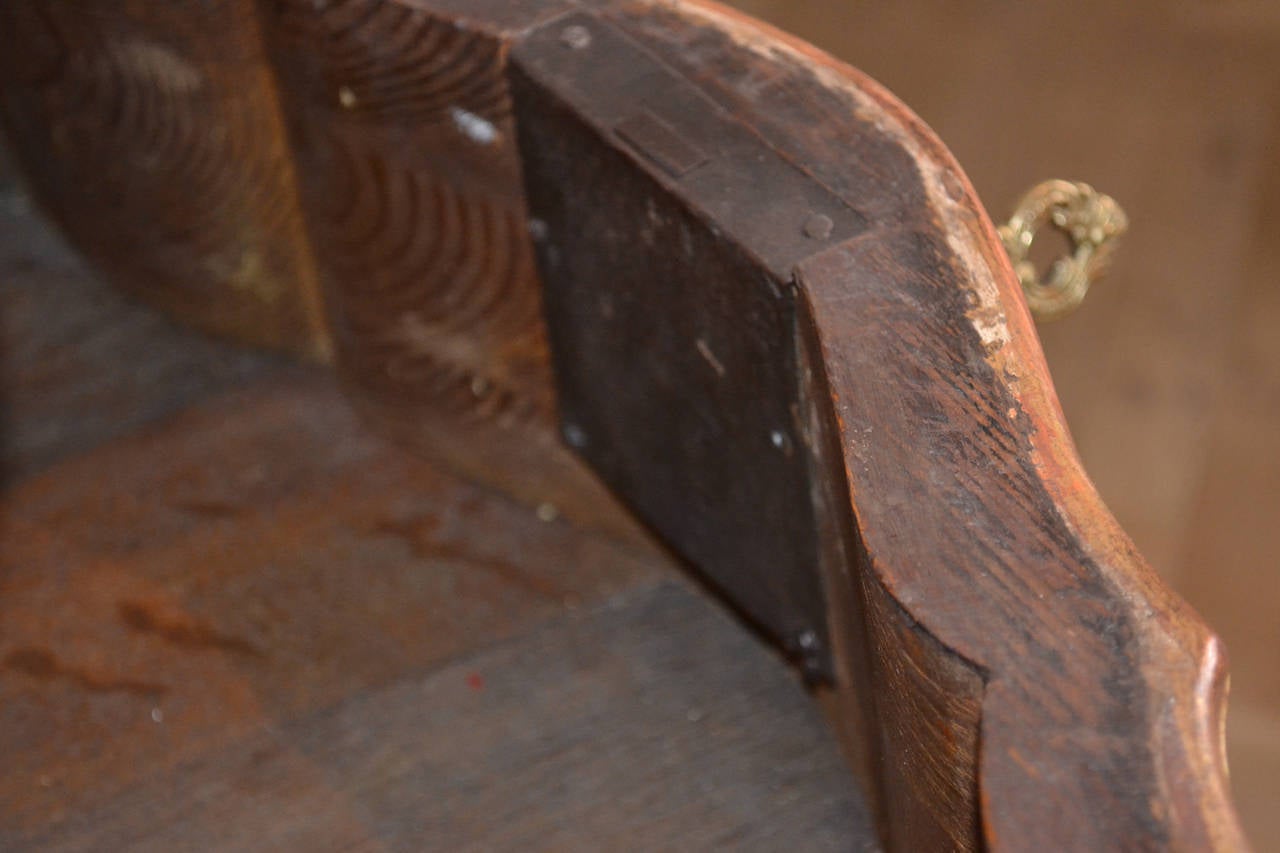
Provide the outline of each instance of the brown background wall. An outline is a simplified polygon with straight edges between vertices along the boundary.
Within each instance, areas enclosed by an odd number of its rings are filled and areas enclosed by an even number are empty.
[[[1259,850],[1280,849],[1280,601],[1280,178],[1280,4],[1270,0],[1145,0],[1141,2],[977,3],[952,0],[736,0],[736,5],[822,47],[877,78],[917,111],[954,151],[998,221],[1027,187],[1049,176],[1085,180],[1122,201],[1133,224],[1111,271],[1075,316],[1042,329],[1043,342],[1070,425],[1089,470],[1110,506],[1150,560],[1227,640],[1233,672],[1229,751],[1237,798]]]

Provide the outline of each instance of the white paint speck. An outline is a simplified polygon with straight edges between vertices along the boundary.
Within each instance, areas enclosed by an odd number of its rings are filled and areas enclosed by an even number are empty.
[[[726,375],[726,370],[722,362],[718,359],[705,340],[700,338],[695,341],[695,347],[704,360],[708,363],[718,377],[722,378]]]
[[[455,106],[450,108],[450,115],[458,130],[465,136],[477,144],[486,145],[493,144],[499,137],[498,129],[494,123],[470,111]]]
[[[156,723],[160,723],[163,722],[164,716],[163,712],[160,708],[156,707],[151,709],[150,714],[151,719]]]

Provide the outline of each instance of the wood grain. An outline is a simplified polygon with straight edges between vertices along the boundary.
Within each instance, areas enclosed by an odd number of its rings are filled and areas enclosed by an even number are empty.
[[[363,429],[330,377],[277,377],[49,469],[6,492],[0,535],[0,718],[8,769],[0,783],[1,845],[10,850],[27,837],[134,789],[154,774],[173,773],[203,755],[242,755],[235,744],[266,730],[529,630],[538,624],[668,573],[657,557],[554,520],[447,475]]]
[[[587,479],[549,452],[550,377],[519,179],[523,169],[548,301],[557,380],[566,394],[572,444],[611,440],[593,459],[618,491],[752,616],[797,650],[813,675],[832,673],[849,698],[851,751],[873,792],[880,836],[891,848],[1243,849],[1220,748],[1225,672],[1220,642],[1155,577],[1101,503],[1077,460],[1019,292],[990,223],[958,166],[924,124],[878,85],[821,53],[710,4],[632,1],[592,4],[557,20],[558,2],[443,4],[435,14],[410,3],[353,0],[333,4],[265,3],[261,19],[296,173],[311,267],[322,284],[340,365],[359,403],[401,436],[516,492],[554,494],[585,514],[611,512]],[[631,288],[627,329],[654,331],[629,352],[586,311],[592,289]],[[12,660],[21,673],[51,673],[85,687],[87,672],[29,653]],[[172,627],[176,638],[216,637],[159,616],[133,622]],[[694,271],[674,294],[642,284]],[[695,405],[708,387],[725,392],[704,412]],[[591,194],[609,186],[627,190],[599,205]],[[602,82],[616,87],[612,98],[583,94]],[[798,590],[825,590],[824,611]],[[688,269],[669,269],[678,249],[690,255]],[[504,431],[529,441],[489,441]]]
[[[554,449],[552,386],[540,299],[519,176],[505,69],[505,42],[497,25],[388,0],[348,0],[320,5],[296,0],[263,5],[263,26],[282,92],[316,267],[326,296],[338,367],[361,410],[395,437],[468,476],[479,477],[533,503],[547,503],[578,520],[636,537],[635,525],[615,511],[584,467]],[[541,3],[506,10],[510,26],[532,17]]]
[[[842,550],[853,558],[864,630],[832,637],[847,657],[871,659],[861,690],[872,695],[871,746],[853,750],[880,757],[871,778],[878,787],[887,841],[896,848],[938,847],[1031,849],[1038,846],[1237,849],[1245,844],[1228,799],[1220,745],[1224,680],[1220,644],[1138,557],[1092,490],[1073,452],[1032,328],[993,230],[954,161],[919,121],[876,85],[812,51],[717,10],[635,3],[593,26],[620,25],[863,218],[869,228],[795,262],[804,343],[831,393],[823,408],[840,440],[840,458],[816,457],[815,477],[845,480],[853,539]],[[662,172],[662,157],[632,156],[629,167],[655,176],[655,196],[673,196],[723,241],[756,253],[762,270],[771,268],[773,244],[752,236],[749,213],[703,189],[698,172]],[[609,120],[523,46],[512,53],[521,72],[561,100],[559,121],[590,126],[594,145],[627,150],[611,141]],[[531,178],[533,213],[551,217],[551,234],[584,234],[586,208],[547,192],[550,173]],[[627,356],[591,346],[567,352],[566,371],[589,362],[602,384],[620,389]],[[609,66],[620,51],[603,48],[591,69],[640,99],[646,87]],[[610,478],[644,507],[644,466],[633,466]],[[549,291],[574,278],[549,250],[542,259]],[[531,136],[525,168],[536,165],[551,132]],[[597,405],[644,406],[618,393]],[[707,334],[727,334],[726,318],[711,317]],[[686,544],[679,526],[658,525],[680,547]],[[572,249],[613,257],[606,242]],[[715,276],[698,286],[715,303]],[[805,221],[803,208],[792,210],[796,234]],[[665,378],[679,388],[685,374],[674,370]],[[789,198],[775,198],[775,210],[788,211]],[[778,340],[779,360],[793,343]]]
[[[0,120],[34,194],[85,253],[123,287],[201,327],[247,341],[325,357],[328,351],[327,332],[292,182],[292,159],[283,134],[272,74],[264,56],[253,0],[230,0],[150,6],[58,1],[5,3],[0,13],[5,48],[0,53]]]
[[[11,484],[64,459],[87,451],[173,414],[210,394],[224,391],[291,367],[284,359],[201,337],[105,285],[35,211],[28,197],[16,188],[0,189],[0,396],[0,482]]]
[[[1280,470],[1270,444],[1280,418],[1275,379],[1280,358],[1272,329],[1280,320],[1273,282],[1280,265],[1275,236],[1280,185],[1275,178],[1280,84],[1280,6],[1266,1],[1219,4],[1185,0],[1008,5],[955,4],[944,0],[904,0],[890,4],[844,4],[818,0],[735,0],[732,4],[840,57],[882,82],[928,122],[954,153],[995,218],[1029,185],[1046,175],[1081,176],[1122,200],[1134,226],[1107,277],[1071,321],[1038,327],[1054,383],[1083,461],[1109,508],[1149,562],[1219,632],[1231,655],[1231,703],[1226,726],[1232,788],[1247,833],[1262,850],[1280,836],[1280,815],[1272,806],[1280,787],[1280,692],[1276,692],[1280,586],[1275,557],[1280,551]],[[1053,52],[1046,45],[1070,42],[1079,49]]]
[[[805,851],[875,850],[874,834],[819,717],[782,665],[707,600],[676,584],[662,584],[555,622],[434,669],[255,730],[175,766],[48,829],[7,839],[30,850],[112,849],[345,850],[689,849],[773,850],[799,842]],[[152,729],[183,725],[174,711]]]
[[[670,562],[538,513],[445,473],[370,433],[353,415],[332,378],[267,361],[246,389],[233,393],[206,377],[261,358],[202,340],[106,289],[28,212],[7,217],[5,260],[3,400],[11,437],[33,435],[85,418],[85,385],[102,410],[121,413],[113,431],[91,421],[52,455],[5,441],[5,457],[23,463],[0,497],[0,706],[0,847],[6,850],[131,849],[503,849],[613,845],[659,849],[691,844],[765,850],[799,837],[812,850],[847,850],[874,841],[856,788],[844,773],[831,738],[786,665],[705,597],[680,582]],[[140,335],[157,347],[157,373],[140,389],[129,384]],[[61,368],[19,382],[50,350],[41,335],[58,343]],[[70,335],[63,323],[94,328],[94,335]],[[186,386],[167,373],[169,364],[186,369]],[[50,309],[74,301],[74,313]]]
[[[550,414],[550,383],[535,274],[525,220],[500,43],[495,36],[403,4],[362,0],[317,5],[300,1],[273,4],[267,20],[274,60],[289,96],[286,107],[298,159],[318,264],[330,302],[341,363],[360,391],[396,408],[424,401],[487,421],[521,423]]]
[[[109,2],[43,4],[22,0],[4,9],[6,49],[0,77],[11,82],[0,105],[12,146],[36,196],[84,253],[131,291],[199,327],[326,360],[334,357],[362,412],[393,436],[459,471],[639,542],[636,525],[617,511],[581,463],[555,451],[550,374],[503,72],[504,33],[554,10],[548,3],[490,4],[490,25],[389,0],[346,0],[330,3],[223,0],[198,7],[123,13]]]

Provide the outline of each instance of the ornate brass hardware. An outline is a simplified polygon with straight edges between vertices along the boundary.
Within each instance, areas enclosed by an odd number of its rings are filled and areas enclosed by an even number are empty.
[[[1128,229],[1128,218],[1115,200],[1084,183],[1061,180],[1050,180],[1037,185],[1022,197],[1009,221],[998,229],[1022,286],[1030,309],[1037,320],[1046,321],[1062,318],[1080,306],[1092,282],[1104,271],[1119,237]],[[1038,230],[1049,223],[1066,235],[1071,244],[1071,253],[1054,261],[1043,278],[1028,256]]]

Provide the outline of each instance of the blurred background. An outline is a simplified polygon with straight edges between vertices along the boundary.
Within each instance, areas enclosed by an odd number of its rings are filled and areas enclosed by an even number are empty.
[[[1093,288],[1079,313],[1041,328],[1042,342],[1071,428],[1088,469],[1110,507],[1151,563],[1196,607],[1227,642],[1232,672],[1228,749],[1236,798],[1258,849],[1280,849],[1280,566],[1280,137],[1280,4],[1274,0],[1173,0],[980,3],[945,0],[733,0],[732,4],[813,43],[878,79],[924,118],[955,153],[996,221],[1005,219],[1024,190],[1046,178],[1082,179],[1121,202],[1132,222],[1109,275]]]

